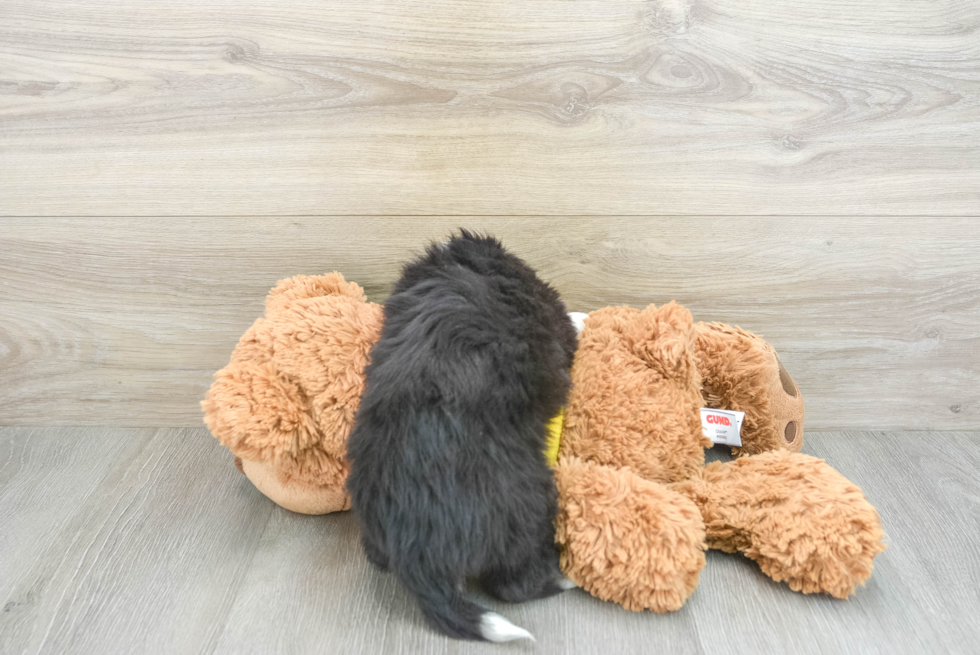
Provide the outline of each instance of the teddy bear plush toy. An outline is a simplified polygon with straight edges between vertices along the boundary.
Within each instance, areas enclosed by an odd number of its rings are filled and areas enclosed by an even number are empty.
[[[803,436],[803,404],[800,392],[768,343],[747,331],[721,324],[694,324],[689,310],[672,303],[657,308],[606,307],[590,314],[581,333],[572,372],[573,386],[565,416],[556,471],[560,502],[557,532],[565,574],[597,597],[618,602],[628,609],[677,610],[693,591],[704,563],[704,547],[740,553],[756,561],[767,575],[805,593],[824,592],[844,599],[870,576],[873,558],[884,549],[880,518],[858,488],[819,459],[799,454]],[[734,448],[735,460],[704,465],[704,447],[712,444],[702,436],[701,407],[744,411],[740,448]]]
[[[562,417],[552,422],[551,456],[560,496],[556,530],[565,575],[594,595],[633,610],[671,611],[680,608],[696,587],[706,547],[741,553],[756,561],[767,575],[805,593],[822,592],[845,598],[870,576],[874,557],[884,549],[880,518],[858,488],[822,461],[798,453],[803,439],[803,401],[797,387],[768,343],[745,330],[720,324],[695,324],[687,309],[672,303],[657,308],[606,307],[583,318],[572,375],[573,389]],[[364,385],[363,370],[382,325],[382,307],[367,301],[362,289],[335,273],[323,276],[299,276],[280,282],[267,296],[265,312],[243,335],[225,368],[218,372],[202,406],[210,432],[235,454],[235,463],[261,492],[282,507],[309,515],[348,510],[346,444]],[[701,407],[745,412],[735,461],[704,464],[704,448],[711,445],[702,432]]]

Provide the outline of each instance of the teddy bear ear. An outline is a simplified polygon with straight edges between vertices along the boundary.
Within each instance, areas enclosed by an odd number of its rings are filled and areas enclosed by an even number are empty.
[[[217,373],[202,405],[206,424],[214,436],[237,456],[247,460],[262,461],[275,461],[285,454],[295,456],[316,441],[317,428],[306,411],[303,394],[295,384],[279,375],[271,360],[258,358],[252,361],[233,361]]]
[[[687,378],[696,373],[695,358],[695,337],[693,318],[689,310],[673,302],[659,307],[650,305],[639,313],[630,334],[633,351],[649,366],[660,372],[667,379]]]
[[[361,302],[366,302],[366,297],[362,288],[355,283],[346,281],[340,272],[333,272],[327,275],[315,276],[301,275],[279,281],[267,296],[265,304],[267,316],[289,305],[292,300],[329,296],[345,296]]]
[[[307,400],[309,414],[318,426],[318,447],[335,457],[344,458],[348,438],[364,387],[364,369],[368,362],[371,348],[380,336],[383,319],[382,306],[347,297],[318,297],[294,301],[275,316],[271,330],[275,364],[280,374],[298,384]]]

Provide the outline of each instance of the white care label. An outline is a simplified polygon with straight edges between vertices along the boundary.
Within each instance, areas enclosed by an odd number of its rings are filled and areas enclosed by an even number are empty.
[[[731,446],[741,447],[740,429],[745,415],[744,412],[724,410],[700,408],[703,434],[715,444],[721,444]]]

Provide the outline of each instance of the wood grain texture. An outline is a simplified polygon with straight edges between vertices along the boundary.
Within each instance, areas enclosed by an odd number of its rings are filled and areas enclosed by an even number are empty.
[[[240,335],[262,312],[264,296],[279,278],[338,270],[365,287],[371,300],[382,302],[398,275],[400,262],[461,224],[493,232],[557,286],[570,307],[583,312],[618,303],[641,307],[675,300],[689,307],[697,320],[730,322],[765,335],[775,346],[805,395],[808,428],[980,429],[980,219],[825,218],[810,220],[779,218],[566,217],[550,219],[508,218],[350,218],[70,219],[0,219],[0,424],[155,426],[201,425],[199,405],[214,371],[224,365]]]
[[[134,3],[128,0],[4,0],[0,22],[0,215],[608,214],[975,214],[980,200],[980,7],[974,0],[919,0],[841,5],[837,0],[437,0],[433,1],[229,0]]]
[[[0,430],[0,514],[8,537],[11,524],[15,525],[13,544],[5,538],[1,560],[6,573],[0,581],[0,652],[97,653],[199,652],[216,641],[272,509],[271,504],[255,503],[227,452],[211,442],[204,431],[76,429],[61,431]]]
[[[458,654],[497,653],[502,647],[451,641],[426,630],[415,606],[393,579],[369,566],[360,551],[358,529],[350,513],[312,518],[285,512],[260,495],[231,465],[230,457],[205,430],[121,430],[0,428],[0,518],[18,527],[0,532],[0,648],[5,653],[169,653],[235,653]],[[874,577],[848,601],[798,594],[762,575],[752,561],[711,551],[698,588],[682,610],[666,615],[628,612],[576,590],[542,601],[510,607],[473,594],[536,634],[538,645],[512,644],[507,650],[550,654],[647,654],[653,651],[696,655],[862,653],[903,654],[972,652],[978,637],[980,554],[975,537],[980,531],[980,432],[847,432],[814,435],[803,450],[824,458],[861,487],[879,511],[889,538],[889,549],[876,559]],[[709,458],[728,458],[716,450]]]
[[[980,550],[973,535],[980,534],[980,485],[975,474],[980,463],[980,432],[849,432],[811,434],[802,451],[821,458],[861,487],[882,518],[889,549],[875,559],[873,577],[851,599],[841,602],[821,596],[791,596],[782,603],[772,601],[773,588],[786,590],[764,576],[744,559],[720,555],[704,569],[701,585],[691,600],[709,603],[712,610],[698,613],[700,633],[706,653],[735,655],[748,652],[861,653],[968,653],[980,635],[980,628],[969,616],[980,603],[975,581],[980,575]],[[717,590],[706,600],[705,583]],[[710,459],[728,459],[725,454],[712,453]]]

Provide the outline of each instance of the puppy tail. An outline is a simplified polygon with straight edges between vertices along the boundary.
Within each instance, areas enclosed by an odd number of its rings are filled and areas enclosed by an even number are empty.
[[[461,590],[450,583],[437,582],[433,579],[399,570],[399,577],[408,590],[414,595],[427,622],[434,629],[452,638],[498,642],[505,642],[521,639],[535,640],[531,633],[513,624],[501,615],[487,610],[466,599]]]

